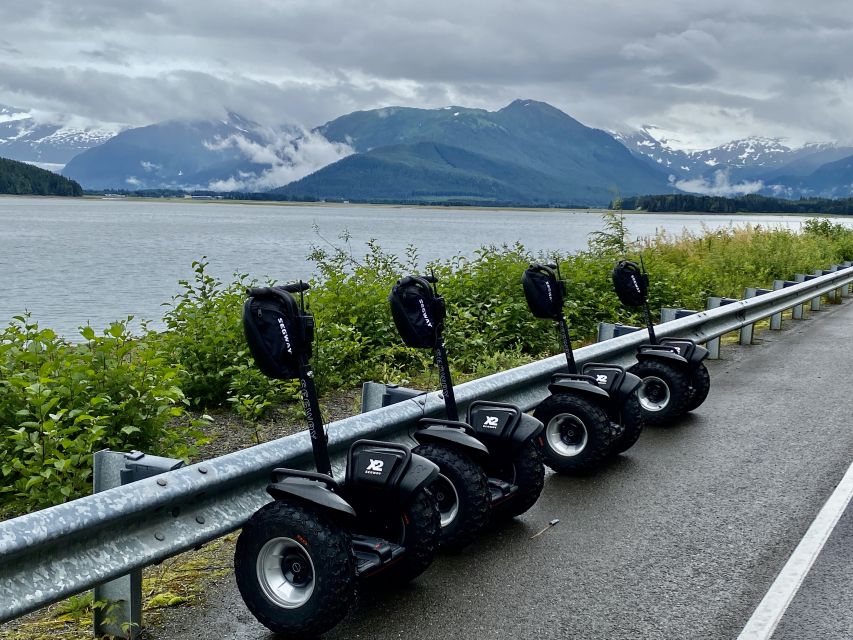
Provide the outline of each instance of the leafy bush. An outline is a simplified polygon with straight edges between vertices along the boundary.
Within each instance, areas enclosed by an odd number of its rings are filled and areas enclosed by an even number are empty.
[[[235,274],[235,282],[226,285],[206,272],[209,262],[204,258],[192,263],[194,278],[178,281],[184,290],[174,297],[171,305],[164,318],[168,330],[160,335],[162,347],[180,367],[180,385],[192,406],[200,409],[215,408],[231,401],[238,414],[251,421],[261,417],[268,407],[291,396],[286,391],[294,386],[266,378],[253,365],[243,333],[241,317],[246,287],[255,285],[257,281],[249,281],[245,275]]]
[[[528,311],[519,279],[531,261],[558,261],[569,288],[566,313],[577,341],[593,338],[599,321],[641,323],[639,312],[622,308],[612,290],[610,271],[618,257],[642,258],[651,275],[651,307],[703,308],[708,295],[739,296],[745,286],[769,286],[773,281],[853,257],[853,230],[826,220],[807,221],[802,234],[758,226],[673,236],[662,234],[641,243],[629,243],[621,212],[606,217],[604,229],[591,237],[589,251],[570,255],[536,256],[520,246],[484,246],[470,258],[458,256],[422,267],[413,247],[402,258],[387,253],[375,242],[368,242],[365,255],[356,260],[348,248],[314,249],[310,256],[319,272],[307,297],[317,322],[314,364],[319,391],[355,386],[368,379],[404,383],[430,369],[433,354],[404,347],[391,318],[387,296],[394,282],[404,274],[433,271],[448,305],[446,340],[454,375],[483,375],[560,351],[552,323],[534,318]],[[184,404],[200,409],[228,404],[249,423],[256,423],[269,410],[300,398],[295,382],[267,380],[253,364],[244,339],[240,314],[249,278],[239,274],[227,285],[207,274],[205,258],[193,263],[193,279],[180,282],[183,288],[164,316],[168,331],[135,339],[128,334],[127,323],[116,323],[99,337],[90,327],[81,330],[86,343],[73,345],[21,315],[0,334],[0,474],[0,512],[20,511],[56,503],[88,491],[92,451],[106,447],[123,451],[131,448],[183,457],[196,436],[184,415]]]
[[[0,512],[19,511],[47,506],[90,492],[92,453],[101,449],[129,450],[135,448],[151,452],[164,452],[181,457],[188,455],[198,434],[184,420],[182,428],[173,421],[184,416],[184,392],[176,385],[180,371],[151,340],[131,338],[125,322],[116,322],[99,337],[91,327],[82,328],[83,344],[72,344],[60,338],[51,329],[42,329],[27,316],[18,316],[0,334],[0,473],[3,479],[0,489]]]

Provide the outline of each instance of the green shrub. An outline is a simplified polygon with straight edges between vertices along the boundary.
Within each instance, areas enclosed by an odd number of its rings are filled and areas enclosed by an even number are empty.
[[[100,449],[130,450],[134,448],[156,453],[163,452],[182,457],[190,453],[197,434],[187,423],[174,422],[184,415],[184,394],[177,384],[180,369],[171,363],[153,340],[135,339],[128,333],[127,322],[116,322],[100,336],[88,326],[80,331],[87,342],[72,344],[60,338],[51,329],[42,329],[27,316],[19,316],[0,333],[0,472],[0,512],[21,511],[44,507],[90,492],[92,453]]]

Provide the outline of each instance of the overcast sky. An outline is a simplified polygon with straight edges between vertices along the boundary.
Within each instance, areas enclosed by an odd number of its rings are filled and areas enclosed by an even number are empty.
[[[655,124],[686,148],[705,148],[749,134],[784,138],[791,144],[827,140],[853,141],[853,7],[849,0],[720,0],[699,2],[672,0],[291,0],[1,0],[0,5],[0,104],[69,114],[84,119],[140,125],[171,118],[218,116],[227,108],[266,124],[292,123],[313,127],[350,111],[390,105],[438,107],[452,104],[497,109],[518,97],[547,101],[588,125],[608,129]]]

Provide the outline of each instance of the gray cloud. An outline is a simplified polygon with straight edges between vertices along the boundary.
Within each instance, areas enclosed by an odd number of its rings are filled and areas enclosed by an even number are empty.
[[[791,0],[722,1],[699,4],[674,0],[565,2],[546,0],[507,3],[488,0],[414,2],[410,0],[308,0],[240,2],[94,0],[73,4],[60,0],[5,0],[0,7],[0,21],[6,28],[0,49],[18,54],[0,64],[0,103],[64,112],[91,119],[140,124],[176,117],[208,117],[230,108],[258,121],[314,126],[349,111],[393,104],[434,107],[450,104],[497,108],[520,96],[548,101],[588,125],[609,129],[652,122],[689,146],[707,146],[750,134],[787,138],[791,144],[831,138],[853,143],[853,119],[848,115],[853,92],[853,17],[845,0],[825,0],[814,6]]]

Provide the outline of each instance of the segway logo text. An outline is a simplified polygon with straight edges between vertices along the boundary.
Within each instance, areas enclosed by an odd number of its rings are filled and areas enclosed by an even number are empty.
[[[607,375],[602,374],[598,374],[597,376],[596,374],[596,382],[599,384],[605,384],[609,381]]]
[[[631,280],[637,292],[641,294],[642,293],[638,282],[636,276],[632,275]]]
[[[546,283],[545,281],[549,301],[553,301],[553,299],[552,290],[550,286],[550,283],[546,281]]]
[[[495,416],[487,416],[482,426],[485,428],[497,429],[499,425],[499,418]]]
[[[384,467],[384,462],[381,460],[370,459],[370,461],[366,469],[365,468],[365,473],[369,475],[381,475]]]
[[[423,317],[425,322],[429,328],[433,328],[433,326],[427,312],[425,303],[423,299],[419,299],[419,301]]]
[[[281,333],[284,339],[286,349],[288,354],[293,354],[291,343],[285,324],[282,317],[278,317],[278,321],[280,328]]]

